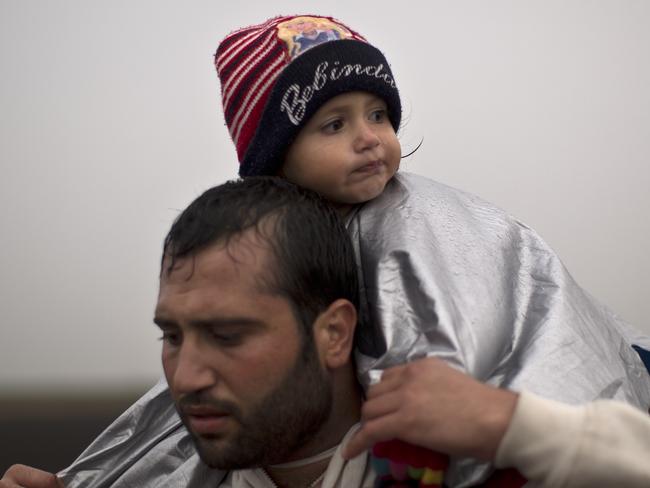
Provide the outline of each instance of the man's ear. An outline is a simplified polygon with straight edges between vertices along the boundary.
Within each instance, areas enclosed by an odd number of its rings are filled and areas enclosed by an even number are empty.
[[[314,324],[314,338],[321,360],[328,369],[335,369],[345,365],[349,362],[352,351],[357,320],[356,308],[347,299],[338,299],[329,305],[327,309],[318,316]]]

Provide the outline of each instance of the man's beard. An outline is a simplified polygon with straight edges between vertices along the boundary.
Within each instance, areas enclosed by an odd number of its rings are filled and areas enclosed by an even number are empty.
[[[320,366],[313,338],[303,338],[304,345],[300,354],[295,363],[277,387],[255,405],[248,414],[244,415],[239,407],[232,402],[212,399],[200,392],[186,396],[180,402],[179,407],[193,405],[211,405],[228,414],[239,424],[239,428],[234,436],[228,440],[195,435],[189,428],[180,408],[179,412],[203,461],[210,467],[229,470],[263,466],[283,462],[290,454],[309,440],[317,433],[330,416],[333,399],[331,382]]]

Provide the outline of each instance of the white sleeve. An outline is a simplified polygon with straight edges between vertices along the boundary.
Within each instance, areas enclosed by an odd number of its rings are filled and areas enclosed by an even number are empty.
[[[520,396],[511,422],[498,449],[495,461],[496,467],[516,467],[530,482],[529,486],[561,488],[566,487],[621,486],[650,488],[650,416],[628,405],[610,400],[600,400],[581,406],[572,406],[549,400],[524,392]]]

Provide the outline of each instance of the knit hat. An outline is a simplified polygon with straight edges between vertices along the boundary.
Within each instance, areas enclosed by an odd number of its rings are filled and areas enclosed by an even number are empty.
[[[276,174],[282,163],[286,151],[301,129],[320,107],[331,98],[347,92],[359,90],[376,94],[387,103],[389,120],[397,132],[401,116],[400,98],[389,65],[381,52],[370,44],[359,34],[333,18],[310,15],[275,17],[261,24],[242,28],[228,35],[220,44],[215,55],[215,64],[221,83],[222,101],[226,123],[237,150],[241,176]]]

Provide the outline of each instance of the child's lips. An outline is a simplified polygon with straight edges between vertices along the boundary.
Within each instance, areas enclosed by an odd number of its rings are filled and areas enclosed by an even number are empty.
[[[382,162],[380,160],[376,160],[367,163],[361,166],[355,170],[355,172],[373,174],[381,170],[382,166]]]

